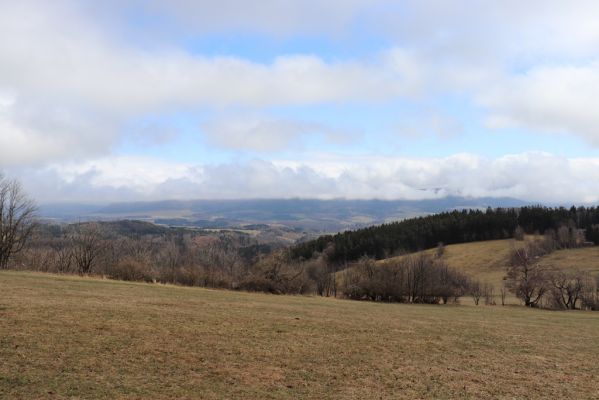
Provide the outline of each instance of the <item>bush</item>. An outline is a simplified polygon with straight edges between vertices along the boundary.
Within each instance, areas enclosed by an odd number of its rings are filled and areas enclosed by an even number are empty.
[[[465,293],[468,285],[468,280],[466,276],[448,267],[442,260],[420,252],[420,254],[406,257],[379,265],[369,258],[364,258],[345,271],[341,285],[344,296],[351,299],[363,300],[397,302],[438,304],[442,302],[446,303],[451,299],[456,299]]]
[[[125,257],[112,267],[108,269],[107,273],[110,278],[128,281],[137,281],[152,282],[155,280],[156,276],[151,267],[131,257]]]

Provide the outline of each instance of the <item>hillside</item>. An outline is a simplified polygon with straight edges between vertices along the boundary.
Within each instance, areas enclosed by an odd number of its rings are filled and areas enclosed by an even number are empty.
[[[356,302],[315,297],[281,296],[132,283],[42,274],[4,271],[0,273],[0,398],[153,398],[220,399],[225,398],[270,399],[458,398],[471,399],[511,398],[591,398],[598,393],[599,321],[593,312],[554,312],[513,307],[429,306]]]
[[[407,219],[391,223],[328,235],[300,244],[291,249],[291,256],[296,259],[307,259],[326,251],[328,261],[340,264],[358,260],[365,255],[379,260],[394,255],[419,251],[437,246],[440,242],[446,245],[505,239],[512,238],[517,229],[529,234],[554,233],[561,229],[566,229],[568,235],[584,234],[582,240],[599,245],[599,207],[572,207],[568,209],[563,207],[553,208],[538,206],[529,206],[518,208],[489,208],[485,211],[474,209],[464,209]]]
[[[493,284],[497,292],[502,285],[508,263],[510,253],[513,249],[524,246],[525,241],[518,241],[510,239],[457,244],[445,246],[443,258],[450,266],[466,273],[473,278]],[[594,275],[599,275],[599,246],[581,248],[558,250],[548,255],[542,257],[539,261],[543,266],[568,270],[572,269],[589,272]],[[386,263],[404,256],[400,256],[378,261],[380,263]],[[432,254],[436,252],[436,248],[425,251]]]
[[[541,261],[549,266],[554,266],[558,268],[579,270],[588,272],[594,275],[599,275],[599,246],[598,246],[584,248],[563,250],[558,251],[543,257]]]
[[[511,239],[506,239],[502,240],[495,240],[449,245],[445,246],[443,258],[450,266],[459,270],[467,274],[471,277],[483,281],[491,283],[498,289],[501,287],[503,279],[508,263],[509,255],[512,249],[523,246],[524,242]],[[381,263],[385,263],[403,256],[378,261]],[[430,249],[425,252],[434,253],[437,249]]]

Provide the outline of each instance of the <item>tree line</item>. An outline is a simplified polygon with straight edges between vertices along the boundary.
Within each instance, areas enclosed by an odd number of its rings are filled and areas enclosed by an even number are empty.
[[[329,256],[330,260],[341,264],[358,260],[365,256],[377,259],[383,259],[395,255],[414,252],[435,247],[438,243],[451,244],[511,238],[517,229],[529,234],[537,233],[542,234],[549,230],[556,231],[564,226],[585,231],[585,240],[594,244],[599,244],[599,207],[572,207],[568,209],[561,207],[555,208],[540,206],[528,206],[517,209],[513,208],[500,208],[483,210],[466,210],[446,212],[350,231],[320,237],[314,240],[299,244],[290,250],[291,258],[296,259],[308,259],[320,253],[326,248],[330,247],[334,249]]]
[[[587,272],[580,271],[575,268],[565,270],[556,268],[544,261],[542,257],[558,249],[577,246],[571,236],[568,240],[567,230],[562,227],[558,233],[549,228],[544,237],[529,241],[522,248],[514,249],[511,253],[505,280],[505,287],[523,302],[526,307],[543,307],[553,309],[580,309],[599,310],[599,276],[593,277]]]
[[[456,302],[461,297],[470,292],[471,280],[468,276],[450,267],[440,258],[424,253],[420,253],[400,258],[381,264],[376,264],[374,260],[366,257],[344,271],[341,286],[341,290],[344,296],[349,299],[408,303],[445,304],[451,301]]]

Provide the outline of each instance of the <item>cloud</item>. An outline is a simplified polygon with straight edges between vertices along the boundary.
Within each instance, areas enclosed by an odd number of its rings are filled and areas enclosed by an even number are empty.
[[[599,146],[599,115],[595,109],[596,94],[599,90],[599,62],[595,61],[585,66],[547,66],[534,68],[523,74],[507,78],[481,95],[480,100],[490,111],[488,118],[488,125],[493,128],[502,128],[508,126],[526,127],[539,131],[579,135],[595,146]]]
[[[55,165],[42,169],[6,171],[22,179],[28,191],[41,203],[64,200],[96,202],[102,201],[153,200],[168,198],[187,199],[268,198],[301,198],[408,199],[434,198],[450,195],[480,197],[512,197],[531,201],[563,203],[598,202],[597,188],[599,184],[599,158],[565,158],[546,153],[533,152],[508,155],[493,159],[467,154],[458,154],[441,158],[402,158],[356,157],[350,161],[333,155],[324,155],[303,161],[267,161],[255,159],[247,162],[198,165],[167,162],[149,158],[118,157],[65,165]]]
[[[0,93],[0,167],[19,165],[39,165],[49,161],[57,161],[67,159],[81,160],[86,157],[95,156],[106,153],[118,136],[115,121],[103,120],[100,115],[86,115],[85,111],[56,105],[38,103],[34,100],[28,101],[9,95]]]
[[[60,0],[52,3],[35,1],[5,2],[0,7],[0,92],[3,99],[0,120],[2,151],[0,166],[50,162],[60,159],[107,154],[129,134],[125,128],[150,115],[166,116],[183,111],[224,109],[228,107],[257,108],[355,102],[359,103],[388,100],[405,94],[410,77],[401,75],[406,70],[387,62],[382,54],[376,61],[358,60],[326,61],[319,57],[307,54],[278,56],[270,62],[261,63],[234,56],[205,57],[182,50],[180,46],[169,44],[149,49],[141,49],[107,32],[106,26],[100,25],[82,4]],[[285,134],[293,136],[297,129],[287,126],[293,131]]]
[[[360,134],[355,130],[342,130],[334,128],[322,123],[270,117],[266,116],[238,115],[225,116],[205,122],[200,128],[210,143],[221,148],[245,151],[272,152],[286,150],[292,147],[296,150],[304,147],[306,137],[316,137],[329,142],[341,144],[355,138]]]
[[[200,115],[207,141],[213,148],[266,153],[298,148],[313,152],[314,142],[352,139],[355,152],[380,140],[384,134],[362,140],[325,122],[316,123],[292,117],[276,118],[274,110],[285,109],[290,116],[301,107],[339,106],[336,113],[345,105],[390,108],[401,101],[426,109],[400,128],[410,132],[434,132],[444,136],[460,132],[469,115],[454,117],[443,106],[447,98],[458,97],[473,108],[482,107],[492,130],[515,126],[535,131],[576,135],[599,147],[599,120],[592,105],[599,85],[599,66],[595,52],[599,43],[598,2],[583,0],[574,4],[553,0],[479,2],[428,0],[399,2],[388,0],[275,1],[160,1],[102,2],[57,0],[52,2],[25,0],[0,4],[0,166],[21,177],[38,199],[120,200],[142,198],[288,197],[419,198],[436,194],[421,189],[442,189],[438,194],[509,196],[541,201],[597,201],[597,159],[565,158],[543,153],[524,153],[491,159],[465,154],[439,158],[391,158],[369,157],[292,160],[256,160],[244,163],[190,164],[163,162],[147,157],[119,157],[113,154],[120,143],[131,141],[143,147],[162,144],[177,137],[176,121],[178,114]],[[321,39],[323,35],[340,48],[358,39],[385,45],[369,48],[365,57],[283,53],[267,61],[232,55],[206,55],[185,49],[184,40],[205,34],[243,35],[247,32],[285,44],[285,38]],[[152,35],[158,24],[165,30]],[[131,17],[130,10],[145,8]]]
[[[381,74],[379,66],[357,61],[326,62],[313,55],[288,55],[278,57],[269,63],[258,63],[234,56],[205,57],[188,53],[176,46],[144,51],[105,35],[90,16],[80,15],[73,19],[72,10],[60,12],[45,2],[3,5],[0,15],[0,85],[19,92],[24,97],[32,96],[69,103],[77,102],[117,114],[140,113],[159,109],[195,105],[224,106],[228,105],[263,106],[289,104],[314,104],[333,101],[357,101],[388,98],[402,90],[390,74]]]

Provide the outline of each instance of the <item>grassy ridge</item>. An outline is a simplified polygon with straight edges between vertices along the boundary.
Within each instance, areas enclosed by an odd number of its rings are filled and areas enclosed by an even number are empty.
[[[525,242],[506,239],[457,244],[445,246],[443,258],[450,266],[463,272],[476,279],[493,284],[497,292],[502,285],[508,263],[510,253],[513,249],[524,246]],[[573,249],[558,250],[542,257],[539,261],[544,266],[560,269],[584,271],[599,276],[599,246]],[[385,263],[404,256],[400,256],[379,261],[379,263]],[[433,254],[437,249],[430,249],[425,252]],[[511,302],[517,303],[516,299],[510,298]]]
[[[467,274],[471,277],[482,281],[491,283],[498,289],[501,287],[508,263],[510,253],[514,248],[523,246],[524,242],[508,239],[504,240],[495,240],[449,245],[445,246],[443,258],[450,266],[459,270]],[[381,264],[404,256],[400,256],[380,261]],[[430,249],[425,252],[434,254],[437,249]]]
[[[99,280],[18,272],[0,272],[0,398],[200,398],[204,399],[231,398],[344,398],[591,398],[599,392],[599,340],[599,316],[589,312],[553,312],[512,307],[439,306],[380,304],[309,297],[278,296]]]

